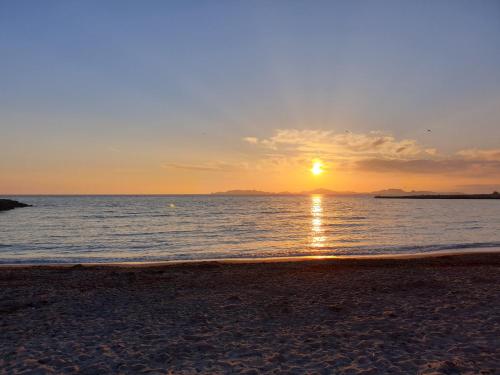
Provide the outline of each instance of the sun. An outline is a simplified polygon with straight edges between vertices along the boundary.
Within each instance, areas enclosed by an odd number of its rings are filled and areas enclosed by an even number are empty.
[[[323,167],[323,163],[319,160],[314,160],[313,163],[311,170],[310,170],[313,175],[319,175],[323,173],[324,172]]]

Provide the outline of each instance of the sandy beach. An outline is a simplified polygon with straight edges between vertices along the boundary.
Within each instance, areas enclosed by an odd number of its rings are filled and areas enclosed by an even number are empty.
[[[91,374],[114,373],[134,374],[141,373],[211,373],[280,373],[293,374],[312,373],[367,374],[400,373],[441,374],[495,374],[500,367],[500,254],[474,254],[415,259],[334,260],[240,264],[215,262],[138,267],[127,266],[17,267],[0,267],[0,373],[11,374],[76,373]]]

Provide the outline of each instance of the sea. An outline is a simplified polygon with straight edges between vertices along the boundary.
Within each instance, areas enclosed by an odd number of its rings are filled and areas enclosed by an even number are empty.
[[[34,205],[0,213],[0,264],[89,263],[114,262],[141,262],[294,257],[312,256],[316,257],[412,254],[457,250],[500,249],[500,200],[419,200],[375,199],[371,197],[297,196],[224,196],[202,195],[163,195],[159,196],[12,196],[6,197]]]

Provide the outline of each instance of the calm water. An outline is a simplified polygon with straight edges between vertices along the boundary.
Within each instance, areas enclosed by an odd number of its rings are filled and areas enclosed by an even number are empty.
[[[371,198],[341,198],[314,196],[292,197],[221,197],[199,196],[83,196],[79,197],[12,197],[35,206],[0,213],[0,263],[87,262],[122,261],[145,261],[316,255],[349,255],[399,253],[416,253],[441,250],[500,247],[500,201],[454,200],[379,200]]]

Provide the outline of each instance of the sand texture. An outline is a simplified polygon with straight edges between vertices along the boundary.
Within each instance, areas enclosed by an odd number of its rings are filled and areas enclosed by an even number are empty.
[[[304,373],[337,374],[500,374],[500,254],[482,254],[407,260],[337,260],[284,263],[229,264],[215,263],[141,267],[0,267],[0,374],[80,373],[85,374],[121,373],[125,374],[264,373],[300,374]]]

